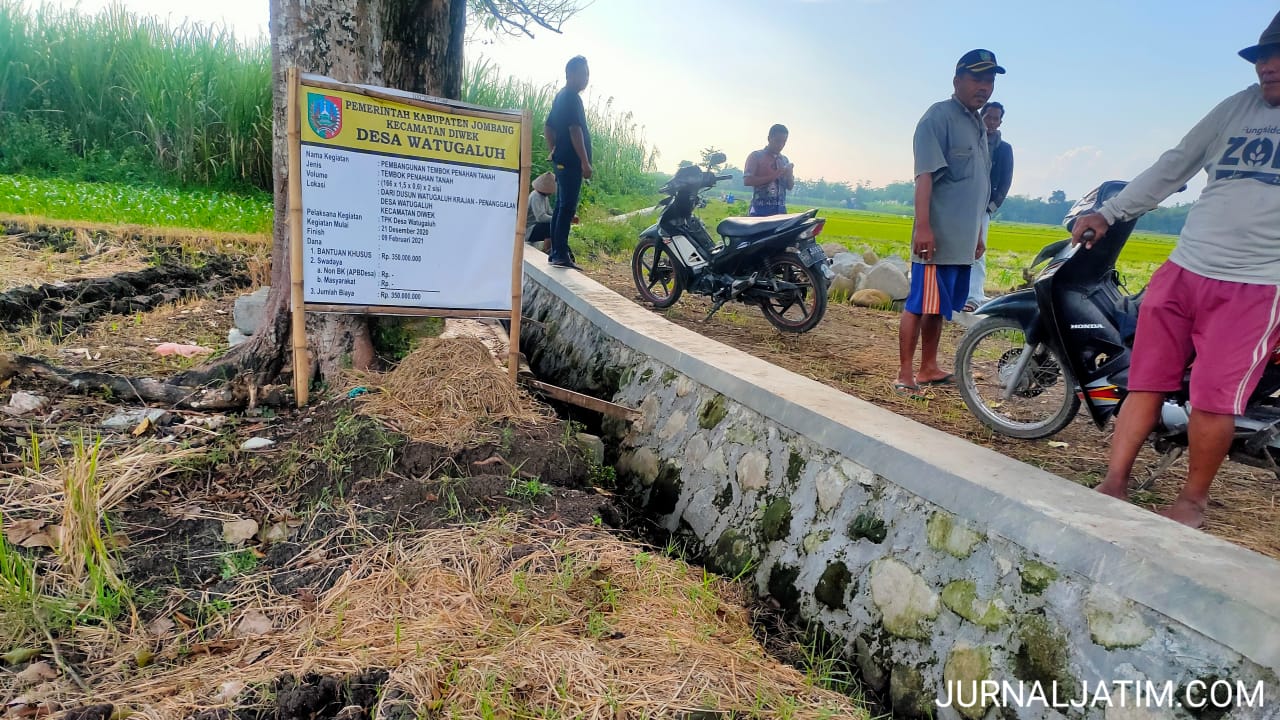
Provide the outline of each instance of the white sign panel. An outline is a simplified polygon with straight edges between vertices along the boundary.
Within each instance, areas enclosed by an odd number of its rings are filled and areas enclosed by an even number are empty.
[[[438,112],[349,93],[303,86],[299,105],[302,113],[301,182],[302,189],[304,302],[312,304],[510,311],[512,288],[511,270],[520,186],[519,156],[520,124]]]

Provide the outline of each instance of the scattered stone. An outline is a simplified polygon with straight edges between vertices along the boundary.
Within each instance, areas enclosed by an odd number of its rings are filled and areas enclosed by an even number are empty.
[[[880,259],[874,251],[868,248],[869,249],[864,249],[863,256],[863,260],[868,266],[873,267],[879,263]]]
[[[275,441],[268,438],[258,437],[253,437],[245,441],[240,447],[241,450],[251,451],[264,449],[274,445]]]
[[[822,244],[821,247],[828,258],[833,258],[839,254],[848,252],[848,249],[843,245],[837,242],[828,242]]]
[[[266,300],[270,290],[270,286],[263,286],[254,292],[240,297],[235,301],[233,317],[236,327],[247,336],[253,335],[262,324]]]
[[[853,271],[855,266],[862,264],[860,258],[852,253],[848,252],[843,252],[833,258],[831,266],[834,273],[838,276],[854,279]]]
[[[888,306],[892,304],[892,299],[884,290],[864,288],[853,293],[851,300],[852,304],[862,307],[881,308]]]
[[[239,345],[247,341],[250,338],[242,332],[238,327],[233,327],[228,334],[228,344],[232,347]]]
[[[169,417],[169,412],[156,408],[143,408],[145,409],[118,412],[103,422],[102,427],[108,430],[120,432],[131,431],[146,421],[152,426],[162,425]]]
[[[905,260],[895,255],[891,255],[881,260],[880,264],[888,264],[900,270],[905,276],[909,276],[910,272],[910,264]]]
[[[604,464],[604,458],[605,448],[603,440],[599,437],[595,435],[587,433],[578,433],[575,437],[575,441],[586,457],[588,461],[593,465],[600,466]]]
[[[22,391],[17,391],[11,397],[8,405],[3,408],[6,413],[17,416],[23,415],[38,410],[48,402],[46,398]]]
[[[853,279],[840,275],[836,275],[829,287],[829,295],[840,294],[846,297],[853,296],[857,291],[857,287],[856,283]]]
[[[891,299],[898,300],[906,298],[911,288],[905,272],[886,260],[874,266],[867,273],[861,285],[861,289],[871,289],[880,290],[887,294]]]

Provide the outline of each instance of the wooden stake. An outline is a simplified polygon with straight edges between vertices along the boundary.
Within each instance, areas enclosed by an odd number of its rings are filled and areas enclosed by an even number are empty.
[[[519,367],[519,354],[522,310],[523,254],[524,250],[532,165],[532,123],[530,110],[525,109],[522,114],[521,130],[520,181],[517,208],[517,219],[514,243],[512,274],[512,298],[508,353],[509,357],[509,376],[513,385],[517,382]]]
[[[292,323],[292,343],[296,405],[301,408],[307,404],[310,378],[310,365],[308,361],[304,303],[302,202],[301,179],[301,121],[298,103],[300,76],[296,66],[287,69],[288,221],[288,228],[290,235],[290,280]]]

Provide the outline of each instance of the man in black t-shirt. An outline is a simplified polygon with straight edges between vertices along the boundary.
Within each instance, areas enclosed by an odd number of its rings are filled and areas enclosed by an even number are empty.
[[[580,94],[588,85],[589,71],[585,57],[577,56],[568,61],[566,68],[566,86],[557,93],[544,127],[544,134],[552,154],[557,184],[556,202],[551,225],[551,248],[548,260],[552,266],[580,269],[573,261],[568,242],[570,228],[577,209],[583,180],[592,176],[590,131],[587,126],[585,110]]]

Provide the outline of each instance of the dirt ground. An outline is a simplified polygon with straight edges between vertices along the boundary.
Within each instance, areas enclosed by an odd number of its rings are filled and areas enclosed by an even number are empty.
[[[711,306],[705,298],[685,294],[670,310],[658,311],[666,318],[703,335],[910,418],[1092,488],[1105,472],[1109,434],[1096,428],[1083,411],[1058,436],[1036,441],[1022,441],[994,434],[970,414],[955,388],[932,388],[926,401],[895,396],[892,386],[896,376],[898,313],[830,303],[825,318],[812,332],[797,336],[777,332],[754,307],[728,304],[708,322],[702,322]],[[1274,558],[1280,558],[1280,485],[1273,474],[1228,461],[1217,476],[1204,531]],[[601,257],[585,264],[588,275],[633,301],[640,302],[631,275],[628,257]],[[1131,502],[1150,509],[1163,508],[1175,498],[1186,470],[1185,455],[1147,491],[1133,493]],[[964,329],[955,323],[946,324],[939,357],[947,370]],[[1158,456],[1148,446],[1140,457],[1134,473],[1144,474]],[[1067,443],[1065,449],[1048,443]]]
[[[22,374],[0,384],[0,697],[5,717],[43,717],[63,710],[74,720],[145,716],[229,720],[400,717],[690,717],[722,707],[744,710],[742,717],[867,717],[866,707],[831,665],[764,607],[751,607],[742,590],[649,543],[612,493],[613,476],[575,439],[585,426],[556,416],[551,407],[522,392],[516,404],[534,420],[497,423],[449,447],[397,433],[415,423],[371,412],[377,397],[390,397],[392,373],[354,374],[305,408],[259,407],[242,412],[210,413],[161,408],[106,426],[139,404],[99,392],[79,393]],[[163,378],[225,352],[236,297],[253,286],[253,261],[262,249],[189,237],[176,250],[146,237],[113,237],[89,230],[40,232],[10,225],[0,248],[22,262],[0,276],[0,313],[10,325],[0,336],[0,352],[31,355],[69,369]],[[430,377],[477,376],[475,361],[456,367],[402,363]],[[136,275],[169,266],[172,292],[154,293]],[[160,343],[200,345],[214,352],[190,357],[157,354]],[[654,623],[654,612],[682,622]]]

